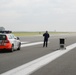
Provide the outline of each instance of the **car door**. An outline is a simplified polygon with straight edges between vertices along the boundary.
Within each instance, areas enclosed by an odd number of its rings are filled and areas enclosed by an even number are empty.
[[[18,47],[18,43],[19,45],[17,38],[13,33],[12,36],[14,40],[15,45],[15,49],[19,48]]]
[[[14,49],[18,48],[16,46],[16,41],[12,34],[10,34],[8,36],[10,42],[12,42],[10,43],[14,45]]]

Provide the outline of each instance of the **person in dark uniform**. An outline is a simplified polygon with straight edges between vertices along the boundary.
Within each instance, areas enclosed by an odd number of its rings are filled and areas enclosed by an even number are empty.
[[[47,48],[48,44],[48,38],[50,37],[48,31],[47,31],[43,34],[44,40],[43,47],[45,47],[45,44]]]

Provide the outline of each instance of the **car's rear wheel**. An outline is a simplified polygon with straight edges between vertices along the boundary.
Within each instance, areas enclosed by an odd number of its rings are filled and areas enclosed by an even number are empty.
[[[14,50],[14,46],[13,44],[10,50],[12,53]]]

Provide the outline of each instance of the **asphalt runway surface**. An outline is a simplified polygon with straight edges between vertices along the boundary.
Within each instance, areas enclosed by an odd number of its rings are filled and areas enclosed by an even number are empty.
[[[27,63],[31,61],[41,57],[45,55],[58,50],[60,45],[59,44],[59,39],[61,38],[65,38],[66,46],[68,46],[74,43],[76,43],[76,35],[72,34],[73,35],[68,34],[70,35],[54,35],[50,36],[49,41],[48,47],[46,48],[45,46],[44,49],[42,44],[34,45],[35,46],[22,47],[20,51],[15,51],[11,53],[12,52],[0,52],[0,74],[1,74],[15,68],[19,66]],[[32,75],[76,75],[76,48],[74,48],[74,49],[66,53],[50,63],[42,67],[36,71],[31,74]],[[20,37],[20,39],[22,42],[26,42],[21,45],[26,44],[37,42],[43,42],[43,37],[41,36],[33,36],[29,37]]]

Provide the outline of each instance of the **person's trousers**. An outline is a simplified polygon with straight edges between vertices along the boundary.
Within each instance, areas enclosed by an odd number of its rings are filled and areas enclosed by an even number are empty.
[[[45,41],[44,39],[43,47],[47,46],[46,47],[48,46],[48,41]]]

